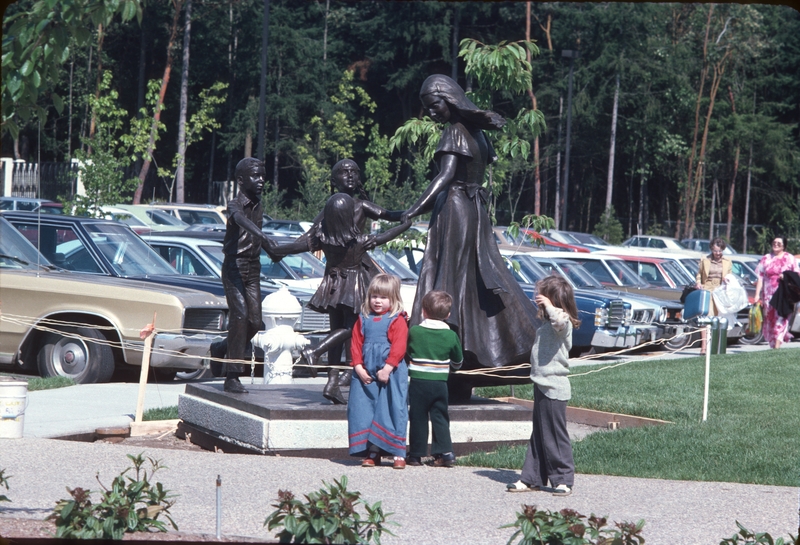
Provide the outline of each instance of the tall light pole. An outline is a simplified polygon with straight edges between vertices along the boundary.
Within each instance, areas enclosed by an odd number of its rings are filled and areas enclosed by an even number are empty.
[[[563,212],[561,216],[561,224],[560,229],[567,230],[568,190],[569,192],[569,175],[571,132],[572,100],[574,61],[579,55],[579,51],[569,50],[562,50],[562,58],[570,58],[570,64],[568,86],[567,123],[565,160],[564,169]]]

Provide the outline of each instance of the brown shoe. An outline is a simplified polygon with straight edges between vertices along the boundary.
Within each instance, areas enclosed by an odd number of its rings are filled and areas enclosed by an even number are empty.
[[[381,457],[376,453],[370,452],[367,458],[362,461],[362,467],[375,467],[381,465]]]
[[[393,465],[393,469],[405,469],[406,465],[406,462],[404,458],[400,457],[395,457],[394,460]]]
[[[451,452],[442,454],[436,455],[434,459],[430,464],[433,467],[445,467],[450,468],[454,466],[456,461],[455,455]]]

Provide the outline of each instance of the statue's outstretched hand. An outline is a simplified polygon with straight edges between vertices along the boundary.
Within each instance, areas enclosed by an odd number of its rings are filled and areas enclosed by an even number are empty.
[[[409,210],[403,211],[400,217],[400,223],[402,224],[410,221],[411,219],[409,212]]]
[[[373,235],[366,235],[364,239],[364,248],[368,251],[373,249],[378,245],[376,237]]]

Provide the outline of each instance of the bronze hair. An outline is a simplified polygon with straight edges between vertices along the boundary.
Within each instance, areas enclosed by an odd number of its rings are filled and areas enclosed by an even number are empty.
[[[716,246],[720,248],[721,250],[725,250],[727,246],[727,244],[724,239],[720,238],[721,237],[717,237],[712,240],[711,241],[709,247],[710,249]]]

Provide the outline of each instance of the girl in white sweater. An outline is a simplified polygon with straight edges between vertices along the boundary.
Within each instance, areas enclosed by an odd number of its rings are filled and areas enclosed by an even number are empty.
[[[569,379],[568,353],[572,347],[572,329],[580,325],[573,289],[562,276],[551,275],[537,283],[537,295],[535,299],[542,325],[538,330],[531,354],[531,378],[534,384],[533,430],[528,446],[520,480],[507,486],[508,492],[520,492],[542,490],[561,496],[571,495],[574,482],[574,465],[571,444],[566,425],[566,407],[571,395]]]

